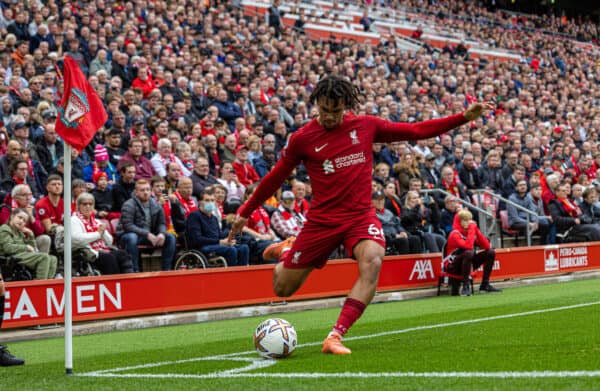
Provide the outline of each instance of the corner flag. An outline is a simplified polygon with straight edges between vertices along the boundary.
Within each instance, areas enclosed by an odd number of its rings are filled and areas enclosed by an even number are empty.
[[[64,61],[64,83],[63,94],[59,109],[59,114],[56,123],[55,129],[64,141],[80,152],[86,147],[93,138],[98,129],[106,123],[107,118],[107,114],[100,98],[88,81],[79,67],[76,61],[70,57],[65,56]]]

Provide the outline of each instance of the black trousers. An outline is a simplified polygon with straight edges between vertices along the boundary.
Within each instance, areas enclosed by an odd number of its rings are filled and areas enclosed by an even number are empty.
[[[465,251],[455,257],[448,267],[448,271],[453,274],[461,275],[463,277],[463,281],[468,281],[471,271],[476,269],[483,265],[483,274],[482,283],[487,283],[489,280],[495,258],[495,249],[490,249],[488,250],[483,250],[476,253],[473,251]]]
[[[120,249],[116,250],[112,249],[107,252],[103,251],[99,251],[95,264],[95,265],[102,275],[109,274],[133,273],[133,268],[131,256],[126,252]]]

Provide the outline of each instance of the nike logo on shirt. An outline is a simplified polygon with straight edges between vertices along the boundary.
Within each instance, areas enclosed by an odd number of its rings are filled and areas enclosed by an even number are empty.
[[[315,147],[315,152],[319,152],[329,144],[327,143],[319,147]]]

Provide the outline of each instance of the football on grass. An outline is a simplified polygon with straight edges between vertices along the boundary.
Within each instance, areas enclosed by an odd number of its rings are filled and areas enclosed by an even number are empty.
[[[286,320],[278,318],[272,318],[266,320],[259,324],[254,334],[254,344],[257,351],[260,355],[266,358],[285,358],[292,354],[297,345],[297,336],[295,328]]]

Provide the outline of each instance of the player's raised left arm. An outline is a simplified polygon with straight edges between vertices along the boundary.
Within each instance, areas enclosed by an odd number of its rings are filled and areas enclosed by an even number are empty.
[[[376,131],[376,141],[381,142],[389,142],[403,140],[415,140],[424,139],[440,135],[448,131],[466,123],[474,120],[481,116],[484,112],[493,108],[492,102],[478,103],[472,104],[465,112],[441,118],[414,123],[394,123],[389,121],[381,120],[376,121],[377,130]]]

